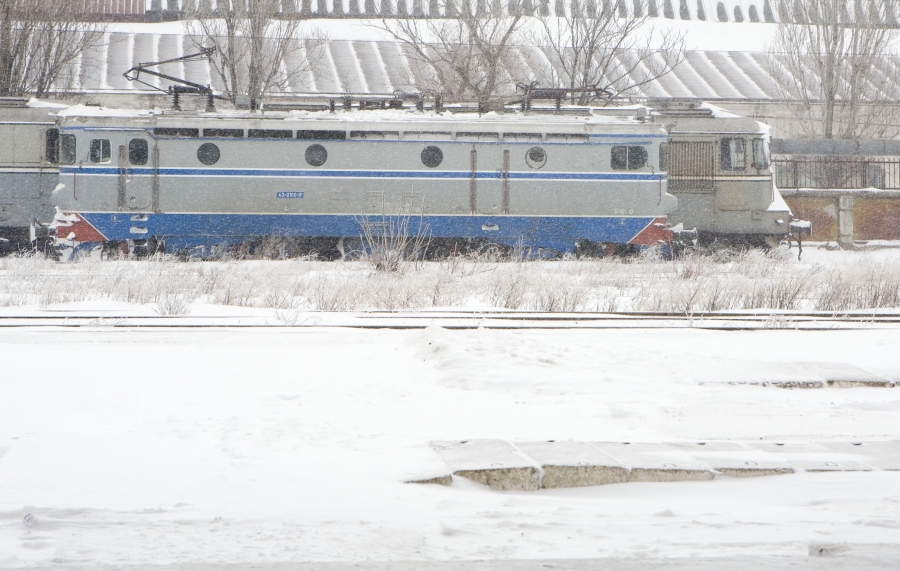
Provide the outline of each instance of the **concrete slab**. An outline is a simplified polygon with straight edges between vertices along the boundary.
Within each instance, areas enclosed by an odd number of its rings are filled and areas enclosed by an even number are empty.
[[[834,388],[892,388],[896,385],[893,381],[885,380],[863,381],[850,380],[840,381],[834,380],[832,381],[827,381],[827,386]]]
[[[876,469],[892,471],[900,471],[900,441],[873,441],[871,442],[832,442],[822,443],[823,447],[830,451],[843,455],[849,455]]]
[[[743,443],[731,441],[698,441],[694,442],[671,442],[663,443],[663,446],[670,447],[680,451],[692,454],[698,453],[703,454],[719,452],[745,452],[749,450]]]
[[[523,467],[521,468],[508,468],[461,470],[454,471],[454,475],[468,479],[487,486],[498,491],[534,491],[540,489],[539,474],[538,468],[532,467]]]
[[[446,463],[437,455],[434,452],[430,445],[426,444],[418,455],[415,462],[409,464],[407,469],[398,474],[398,479],[406,483],[440,484],[449,486],[452,482],[452,471]]]
[[[702,460],[711,465],[714,470],[725,476],[742,478],[767,476],[789,474],[795,473],[795,469],[786,462],[746,460],[732,458],[716,457],[704,458]]]
[[[777,381],[769,383],[769,385],[779,388],[788,389],[821,389],[826,387],[825,382],[821,381]]]
[[[630,473],[629,482],[668,482],[691,481],[712,480],[715,476],[713,472],[709,470],[680,468],[667,465],[661,468],[655,467],[636,467],[632,468]]]
[[[838,472],[882,470],[900,470],[900,441],[862,442],[737,442],[731,441],[644,443],[530,441],[514,443],[498,440],[474,440],[468,441],[432,443],[432,447],[455,475],[487,485],[496,490],[513,490],[530,491],[542,488],[569,488],[629,482],[663,482],[709,480],[718,475],[740,478],[790,474],[800,470],[811,472]],[[405,480],[410,483],[430,483],[448,485],[452,482],[451,475],[437,473]]]
[[[843,454],[864,455],[864,456],[886,452],[892,452],[900,454],[900,441],[893,440],[885,441],[868,441],[856,440],[854,441],[822,442],[818,444],[823,448],[827,450]]]
[[[777,363],[755,362],[753,366],[736,369],[720,381],[701,381],[700,385],[745,385],[768,386],[780,386],[784,387],[797,385],[797,388],[822,385],[821,377],[805,369],[789,363]]]
[[[437,476],[406,480],[406,483],[421,484],[436,484],[440,485],[449,486],[452,484],[452,475],[447,474]]]
[[[479,440],[431,442],[431,447],[438,455],[452,470],[469,469],[519,467],[534,466],[534,464],[528,457],[521,454],[508,442],[503,440],[479,439]]]
[[[629,482],[664,482],[706,480],[712,480],[714,475],[710,467],[694,459],[685,452],[658,444],[630,443],[593,443],[598,449],[626,466],[630,467]]]
[[[709,442],[700,442],[666,443],[667,447],[686,452],[695,460],[709,466],[717,472],[723,475],[733,477],[755,477],[795,473],[794,469],[787,463],[780,460],[776,457],[750,448],[741,443],[728,441],[713,441]]]
[[[539,441],[537,442],[516,442],[515,446],[540,465],[543,471],[541,482],[541,488],[569,488],[628,482],[629,472],[625,466],[588,443],[568,441]]]
[[[816,443],[796,442],[780,442],[765,441],[761,442],[748,442],[747,446],[752,449],[775,454],[788,454],[792,455],[803,454],[820,454],[829,452],[821,445]]]
[[[487,485],[496,490],[510,490],[531,491],[539,489],[539,469],[532,460],[521,454],[509,442],[498,440],[472,440],[470,441],[436,442],[431,444],[432,448],[451,469],[454,475],[462,477]]]
[[[796,363],[797,366],[824,379],[831,386],[879,386],[883,383],[888,383],[890,387],[894,385],[889,380],[864,369],[845,363]]]
[[[811,460],[793,460],[792,458],[791,462],[794,466],[807,472],[839,472],[862,471],[872,471],[871,467],[860,462],[854,461],[833,461]]]
[[[748,381],[708,381],[698,382],[702,386],[724,386],[728,385],[733,386],[749,386],[772,387],[787,389],[821,389],[826,387],[826,382],[821,380],[784,380],[762,381]]]
[[[838,453],[826,443],[801,443],[787,442],[781,443],[766,442],[762,443],[749,443],[752,448],[783,457],[785,462],[796,468],[809,472],[869,471],[872,467],[865,463],[865,458],[858,454],[850,456],[852,449],[846,448]]]

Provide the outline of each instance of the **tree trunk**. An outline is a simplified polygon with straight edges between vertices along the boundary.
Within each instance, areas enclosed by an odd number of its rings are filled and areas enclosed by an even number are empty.
[[[11,94],[12,46],[12,13],[11,0],[3,0],[1,8],[2,10],[2,22],[0,22],[0,94],[5,96]]]

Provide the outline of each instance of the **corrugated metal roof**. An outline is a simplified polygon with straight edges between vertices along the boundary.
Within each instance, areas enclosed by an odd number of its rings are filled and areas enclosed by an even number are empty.
[[[647,11],[651,17],[665,19],[716,22],[767,22],[794,21],[798,19],[797,6],[803,6],[803,0],[607,0],[613,8],[630,16]],[[444,17],[448,1],[442,0],[282,0],[282,11],[286,14],[303,14],[310,17],[378,17],[382,14],[424,17]],[[173,14],[188,13],[199,5],[217,6],[219,0],[93,0],[103,4],[105,12],[111,14],[134,14],[140,12],[136,4],[142,1],[145,10],[157,12],[164,11]],[[886,26],[897,27],[900,20],[900,4],[893,0],[847,0],[847,12],[849,19],[856,11],[855,5],[859,4],[864,13],[877,15],[880,22]],[[541,15],[564,16],[571,13],[571,3],[566,0],[501,0],[501,6]],[[604,4],[603,0],[596,0],[596,6]]]
[[[294,69],[298,61],[313,53],[315,62],[310,68],[289,78],[286,93],[389,93],[396,90],[411,91],[422,68],[412,62],[406,46],[395,41],[373,39],[372,27],[343,25],[339,36],[321,44],[308,42],[284,63],[285,69]],[[694,98],[715,101],[754,100],[764,101],[783,98],[770,67],[779,64],[761,51],[698,50],[688,54],[686,60],[669,73],[631,93],[633,97]],[[148,92],[147,86],[125,80],[123,72],[140,62],[165,60],[196,52],[196,46],[182,33],[172,33],[172,28],[154,28],[152,24],[131,24],[133,31],[122,29],[108,33],[108,41],[98,49],[87,52],[73,65],[74,89],[81,92],[126,93]],[[537,46],[518,46],[513,49],[504,62],[508,74],[514,81],[528,83],[536,80],[547,85],[541,76],[550,68],[552,59]],[[167,64],[160,67],[161,72],[223,90],[222,82],[206,60]],[[900,56],[883,64],[879,69],[882,76],[889,78],[900,75]],[[880,88],[884,99],[900,100],[897,82],[885,82]],[[150,76],[141,76],[154,86],[165,89],[169,83]],[[627,70],[629,54],[624,54],[617,63]],[[689,25],[721,30],[719,25],[695,24]],[[660,55],[656,57],[655,65],[665,65]],[[771,32],[773,25],[759,24]],[[565,76],[561,69],[555,69],[559,77]],[[647,71],[639,67],[634,73],[639,74]],[[723,42],[706,42],[715,45]]]

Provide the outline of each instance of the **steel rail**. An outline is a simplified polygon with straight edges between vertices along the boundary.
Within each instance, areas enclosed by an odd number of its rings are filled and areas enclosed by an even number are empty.
[[[173,316],[131,315],[114,312],[49,311],[44,314],[10,315],[0,316],[0,329],[19,328],[45,329],[60,328],[136,328],[140,329],[177,328],[181,329],[284,328],[419,329],[434,326],[450,329],[528,329],[532,330],[587,329],[674,329],[741,330],[854,330],[880,328],[894,328],[900,325],[900,313],[866,313],[786,312],[665,314],[644,312],[634,313],[550,313],[509,311],[451,311],[389,312],[385,311],[339,312],[297,311],[279,315]]]

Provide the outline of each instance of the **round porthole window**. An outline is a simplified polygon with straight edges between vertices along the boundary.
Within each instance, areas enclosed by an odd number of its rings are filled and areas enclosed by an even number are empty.
[[[197,152],[198,160],[205,165],[212,165],[218,162],[220,158],[220,150],[214,143],[205,143],[200,146]]]
[[[305,158],[310,165],[318,167],[323,165],[327,160],[328,155],[326,149],[321,145],[315,144],[310,146],[306,149]]]
[[[546,152],[541,147],[533,147],[526,152],[526,162],[531,168],[538,169],[542,168],[546,164],[547,158]]]
[[[430,168],[434,168],[440,165],[443,159],[443,154],[440,148],[433,146],[428,146],[421,152],[421,160],[424,165]]]

